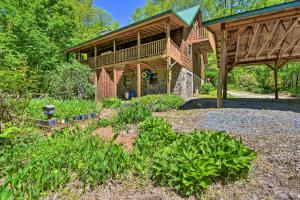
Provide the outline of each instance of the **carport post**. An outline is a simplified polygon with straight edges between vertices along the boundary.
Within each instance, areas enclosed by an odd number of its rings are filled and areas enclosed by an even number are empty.
[[[225,69],[224,72],[225,72],[224,74],[224,78],[223,93],[223,99],[227,99],[227,89],[228,75],[228,70]]]
[[[275,99],[278,99],[279,98],[278,91],[278,63],[276,60],[274,67],[274,71],[273,69],[274,73],[274,85]]]
[[[226,39],[226,32],[224,28],[222,31],[221,52],[221,57],[219,67],[219,78],[218,83],[217,100],[217,108],[221,108],[222,106],[222,94],[224,79],[225,71],[227,60],[227,56]]]

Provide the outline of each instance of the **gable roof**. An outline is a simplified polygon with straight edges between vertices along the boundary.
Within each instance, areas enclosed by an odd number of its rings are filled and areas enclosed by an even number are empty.
[[[176,15],[180,18],[187,24],[190,26],[191,26],[195,18],[199,12],[200,10],[200,6],[196,6],[194,7],[190,7],[192,8],[185,9],[181,11],[175,12]]]
[[[191,26],[195,18],[200,11],[200,6],[195,6],[178,12],[172,9],[167,10],[150,17],[144,19],[137,22],[132,23],[126,26],[119,28],[115,30],[102,35],[96,37],[86,41],[74,46],[67,48],[65,51],[78,47],[97,40],[108,36],[115,33],[122,31],[127,29],[141,24],[146,22],[160,17],[169,14],[173,14],[179,18],[182,22],[188,26]]]
[[[276,5],[258,9],[253,10],[240,13],[233,15],[227,16],[220,18],[203,22],[204,27],[205,26],[208,26],[216,24],[230,21],[237,20],[253,16],[270,12],[274,12],[286,9],[295,7],[300,6],[300,1],[291,1],[293,2],[289,2]]]

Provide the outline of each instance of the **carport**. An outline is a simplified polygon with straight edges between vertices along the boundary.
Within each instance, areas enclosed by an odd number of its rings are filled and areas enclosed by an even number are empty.
[[[300,1],[295,1],[255,10],[237,14],[209,21],[203,23],[206,28],[214,34],[216,43],[216,50],[219,72],[219,77],[217,99],[217,108],[222,107],[222,99],[227,99],[227,78],[228,74],[233,68],[252,65],[264,64],[272,69],[274,73],[274,81],[275,99],[278,99],[277,72],[286,63],[300,60]]]

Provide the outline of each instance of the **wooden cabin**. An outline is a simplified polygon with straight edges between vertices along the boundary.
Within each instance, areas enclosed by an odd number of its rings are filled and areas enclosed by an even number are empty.
[[[76,54],[76,58],[82,63],[89,65],[95,71],[94,82],[96,88],[96,92],[95,96],[97,100],[108,97],[117,97],[124,98],[128,92],[134,96],[139,97],[143,95],[152,94],[173,93],[187,98],[191,97],[197,92],[199,87],[204,80],[204,66],[207,62],[207,53],[212,52],[215,46],[213,36],[202,25],[202,15],[199,6],[177,12],[169,10],[154,16],[113,31],[105,33],[95,38],[77,45],[66,50],[68,58],[71,54]]]

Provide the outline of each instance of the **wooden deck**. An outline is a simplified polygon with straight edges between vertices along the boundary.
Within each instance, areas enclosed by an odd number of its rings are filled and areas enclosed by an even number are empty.
[[[160,56],[163,58],[169,56],[178,63],[182,65],[188,66],[192,65],[192,57],[189,53],[189,46],[186,41],[182,41],[181,46],[176,45],[172,40],[167,40],[166,38],[158,40],[151,42],[120,50],[113,52],[107,52],[100,55],[95,58],[93,57],[89,58],[85,60],[81,60],[81,63],[86,64],[93,68],[96,67],[100,67],[128,61],[132,61],[138,59],[142,59],[147,57]],[[193,41],[201,45],[202,41],[204,45],[204,43],[208,41],[208,32],[203,27],[194,31]]]

